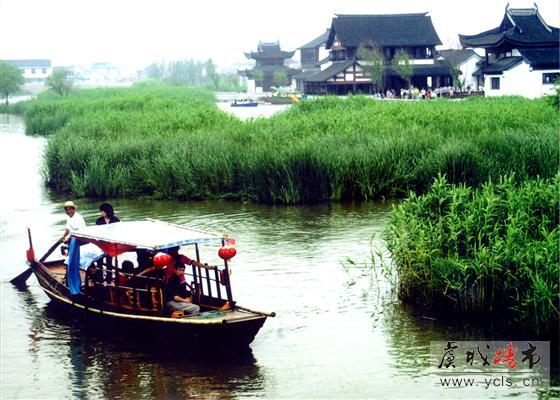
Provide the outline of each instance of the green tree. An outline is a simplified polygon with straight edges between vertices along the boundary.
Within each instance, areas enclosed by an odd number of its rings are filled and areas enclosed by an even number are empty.
[[[395,55],[392,61],[392,65],[394,69],[401,78],[406,81],[408,87],[410,87],[411,80],[413,73],[413,66],[410,62],[410,58],[407,52],[403,49],[399,49]]]
[[[253,77],[255,81],[255,87],[257,87],[260,82],[260,84],[261,88],[263,86],[264,74],[263,70],[257,69],[253,71]]]
[[[20,87],[24,83],[24,79],[20,70],[16,67],[4,61],[0,61],[0,92],[4,95],[5,99],[5,104],[8,105],[9,99],[9,95],[14,93],[18,91]]]
[[[70,71],[60,68],[62,69],[55,69],[52,73],[46,80],[46,85],[52,89],[56,93],[61,96],[67,96],[72,88],[72,84]]]
[[[361,64],[364,69],[366,75],[371,81],[375,89],[378,91],[382,90],[385,84],[384,79],[385,81],[384,68],[385,70],[384,62],[385,60],[381,50],[379,48],[371,39],[361,44],[358,50],[358,58],[363,61]]]
[[[462,73],[461,72],[458,68],[452,68],[452,73],[453,85],[459,89],[463,89],[464,85],[465,87],[466,80],[465,78],[461,79],[460,77]]]
[[[205,69],[206,75],[210,80],[212,83],[214,87],[214,89],[218,89],[220,82],[220,75],[217,73],[215,64],[213,63],[212,59],[208,59],[206,63],[205,64]]]
[[[289,83],[289,79],[287,74],[286,71],[282,70],[278,70],[274,72],[273,77],[273,82],[277,88],[278,87],[287,86]]]
[[[163,79],[165,75],[165,69],[166,67],[164,62],[163,61],[161,62],[154,62],[149,66],[146,69],[146,73],[147,77],[156,80],[163,80]]]

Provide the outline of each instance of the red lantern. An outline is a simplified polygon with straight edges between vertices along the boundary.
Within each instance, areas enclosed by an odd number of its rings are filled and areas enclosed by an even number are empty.
[[[153,258],[153,262],[155,266],[161,268],[170,264],[172,260],[172,258],[169,254],[163,253],[157,253]]]
[[[232,258],[236,255],[236,251],[235,247],[232,247],[227,244],[226,245],[219,249],[218,253],[219,257],[226,261],[231,259]]]

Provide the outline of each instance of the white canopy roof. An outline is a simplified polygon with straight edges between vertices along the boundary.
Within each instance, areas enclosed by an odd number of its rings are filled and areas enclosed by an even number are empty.
[[[151,220],[139,221],[123,222],[94,226],[88,226],[79,230],[74,232],[71,236],[84,241],[99,244],[99,242],[121,244],[143,249],[159,250],[177,246],[199,243],[220,243],[224,240],[228,239],[226,235],[219,235],[191,229],[163,222]]]

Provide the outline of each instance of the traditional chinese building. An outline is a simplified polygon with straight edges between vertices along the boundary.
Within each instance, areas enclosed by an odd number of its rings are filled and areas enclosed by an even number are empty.
[[[296,87],[298,91],[304,91],[304,80],[316,74],[321,71],[321,65],[329,61],[329,53],[326,48],[326,44],[329,36],[330,29],[328,29],[320,35],[309,42],[298,48],[300,54],[301,72],[294,76],[296,83]]]
[[[484,87],[487,96],[508,95],[520,95],[533,98],[552,92],[554,80],[560,75],[559,49],[560,45],[560,30],[547,24],[540,15],[536,4],[535,8],[525,9],[514,9],[507,7],[503,18],[499,26],[484,32],[473,35],[458,35],[463,48],[483,49],[484,57],[479,64],[478,70],[474,72],[479,84]]]
[[[406,52],[412,65],[412,73],[411,82],[414,86],[422,88],[435,88],[452,84],[451,66],[444,60],[437,60],[435,46],[442,44],[427,13],[410,14],[364,15],[337,15],[332,21],[325,47],[330,51],[328,62],[322,64],[319,72],[303,80],[304,92],[317,94],[324,93],[340,94],[355,93],[371,93],[378,90],[394,89],[398,91],[408,85],[391,66],[395,54],[401,49]],[[363,44],[374,43],[384,57],[384,84],[382,88],[375,88],[366,71],[368,62],[360,59],[358,50]]]
[[[252,52],[244,53],[247,59],[255,60],[255,67],[251,69],[246,69],[239,72],[241,76],[247,77],[248,81],[248,92],[263,91],[269,91],[272,87],[283,86],[287,86],[291,84],[293,76],[300,71],[286,66],[286,60],[292,58],[296,51],[283,51],[279,42],[269,43],[260,42],[256,52]],[[284,84],[279,84],[278,79],[279,76],[284,76],[285,80]]]

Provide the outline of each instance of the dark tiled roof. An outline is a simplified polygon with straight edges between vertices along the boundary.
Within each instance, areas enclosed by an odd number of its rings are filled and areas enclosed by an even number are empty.
[[[325,81],[343,71],[350,66],[354,64],[355,60],[347,60],[345,61],[335,62],[324,70],[317,73],[310,77],[304,80],[307,82],[321,82]]]
[[[486,74],[501,74],[505,71],[510,69],[518,64],[523,61],[523,57],[517,56],[512,57],[508,57],[502,58],[492,63],[487,66],[483,66],[477,71],[477,75]]]
[[[19,60],[4,60],[8,63],[19,68],[51,68],[52,64],[50,59],[21,59]]]
[[[474,35],[459,35],[460,41],[463,47],[499,47],[503,42],[508,42],[516,46],[539,47],[557,47],[560,43],[560,29],[549,26],[542,18],[537,9],[507,9],[501,24],[496,28]]]
[[[295,79],[302,80],[306,80],[311,77],[320,72],[319,68],[314,70],[309,70],[303,71],[295,75],[294,76]]]
[[[325,44],[329,36],[330,30],[331,29],[327,29],[326,31],[319,36],[299,48],[300,49],[314,48],[319,47],[324,44]]]
[[[560,69],[560,50],[557,48],[532,48],[528,49],[519,49],[519,51],[524,58],[529,62],[532,68],[537,69]]]
[[[293,57],[296,51],[282,51],[279,42],[271,43],[264,43],[260,42],[258,46],[257,52],[253,52],[245,53],[245,56],[249,59],[261,59],[284,59]]]
[[[372,40],[379,46],[430,46],[442,44],[427,13],[419,13],[417,14],[397,14],[375,15],[338,15],[332,21],[331,29],[326,46],[330,48],[336,36],[344,47],[358,47],[367,40]]]
[[[479,56],[471,49],[461,50],[451,49],[442,50],[438,51],[438,55],[442,57],[452,65],[452,66],[457,67],[463,63],[468,60],[473,56]]]

